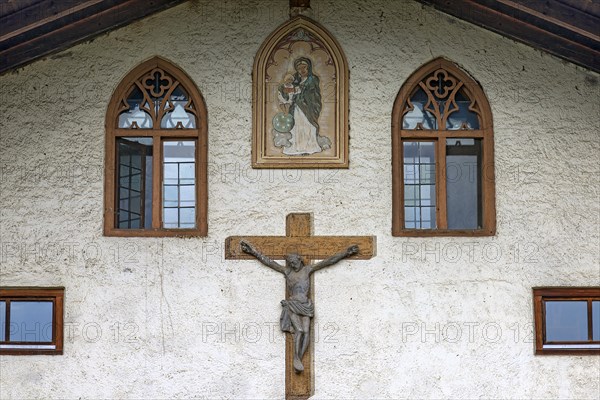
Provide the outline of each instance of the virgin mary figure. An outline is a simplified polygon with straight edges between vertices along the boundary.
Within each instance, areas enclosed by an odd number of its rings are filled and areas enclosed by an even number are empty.
[[[331,147],[331,143],[328,137],[319,136],[319,125],[318,120],[321,112],[322,106],[319,78],[313,74],[312,61],[306,57],[299,57],[294,62],[294,67],[295,71],[293,84],[297,89],[291,105],[288,112],[294,117],[294,125],[290,132],[291,134],[290,145],[283,148],[283,153],[287,155],[292,155],[311,154],[320,152]]]

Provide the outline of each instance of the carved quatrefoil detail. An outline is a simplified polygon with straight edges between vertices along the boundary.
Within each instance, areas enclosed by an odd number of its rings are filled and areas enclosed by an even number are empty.
[[[457,80],[449,75],[444,69],[439,69],[434,72],[432,76],[427,79],[425,83],[428,89],[432,91],[435,95],[437,97],[441,99],[446,98],[451,91],[456,87]]]
[[[144,88],[151,92],[151,96],[158,98],[162,97],[165,92],[172,86],[173,82],[172,78],[166,75],[163,70],[155,68],[148,74],[142,79],[143,84]]]

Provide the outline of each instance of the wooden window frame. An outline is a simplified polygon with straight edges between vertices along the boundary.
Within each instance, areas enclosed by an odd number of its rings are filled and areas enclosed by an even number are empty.
[[[0,348],[0,355],[63,355],[64,319],[64,287],[0,287],[0,301],[7,301],[5,326],[0,328],[5,330],[5,341],[0,344],[5,345],[54,345],[55,349],[37,349],[15,348]],[[29,342],[8,342],[10,319],[9,305],[11,300],[53,301],[53,338],[51,343]]]
[[[159,57],[155,57],[136,67],[124,77],[113,94],[107,110],[105,126],[105,156],[104,235],[123,237],[200,237],[207,236],[208,230],[207,216],[208,212],[208,184],[207,173],[208,139],[207,134],[208,128],[206,104],[201,93],[192,80],[185,72],[168,61]],[[135,82],[156,68],[161,69],[176,80],[185,90],[193,103],[197,114],[196,128],[172,129],[160,128],[160,123],[148,129],[118,128],[118,121],[122,108],[122,100],[126,98]],[[122,229],[116,227],[117,202],[116,198],[117,166],[117,139],[128,137],[148,137],[153,139],[152,206],[152,228]],[[174,140],[194,140],[196,144],[195,152],[196,176],[196,228],[163,228],[163,206],[162,202],[163,192],[163,142]]]
[[[545,339],[545,312],[544,301],[588,301],[588,341],[582,342],[562,342],[554,344],[571,344],[575,345],[590,344],[600,345],[600,341],[592,341],[592,315],[591,308],[592,301],[600,301],[600,287],[538,287],[540,288],[533,288],[535,334],[535,354],[540,355],[600,355],[600,348],[593,349],[587,348],[548,348],[543,346],[548,344]]]
[[[404,237],[459,236],[494,236],[496,232],[494,154],[492,115],[488,100],[481,87],[474,79],[452,62],[443,58],[437,58],[423,65],[408,78],[401,88],[395,100],[392,112],[392,235]],[[459,81],[473,103],[477,105],[479,113],[479,129],[451,130],[431,130],[419,129],[409,130],[401,129],[404,116],[410,109],[406,107],[407,102],[423,80],[439,69],[443,69]],[[446,186],[446,140],[450,138],[470,138],[482,140],[481,189],[482,225],[480,229],[467,230],[447,229]],[[436,229],[416,229],[404,227],[404,188],[403,145],[404,141],[434,141],[436,158]]]

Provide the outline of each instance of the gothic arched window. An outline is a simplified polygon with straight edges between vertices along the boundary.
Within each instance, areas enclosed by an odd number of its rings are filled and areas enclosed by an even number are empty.
[[[181,70],[165,60],[155,57],[132,70],[121,82],[113,94],[106,116],[106,144],[104,234],[110,236],[205,236],[207,232],[207,116],[205,103],[200,92],[190,78]]]
[[[495,234],[495,209],[494,154],[492,116],[489,104],[483,90],[477,82],[453,63],[441,57],[424,65],[411,75],[401,88],[394,104],[392,116],[393,212],[392,232],[394,236],[467,236],[474,235],[487,236]]]

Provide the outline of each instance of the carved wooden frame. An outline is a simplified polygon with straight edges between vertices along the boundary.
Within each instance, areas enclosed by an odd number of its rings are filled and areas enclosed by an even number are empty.
[[[496,231],[494,156],[493,128],[491,108],[481,86],[469,75],[452,62],[440,57],[423,65],[406,80],[399,92],[394,103],[392,114],[392,235],[417,237],[436,236],[494,236]],[[482,142],[482,228],[473,230],[456,230],[447,228],[446,190],[445,173],[446,166],[445,155],[445,138],[480,138]],[[436,209],[437,229],[408,229],[404,227],[404,206],[403,141],[424,140],[436,142]],[[459,130],[426,130],[421,126],[413,130],[402,129],[403,116],[414,108],[409,100],[416,89],[427,87],[430,75],[441,70],[452,81],[455,89],[446,105],[445,113],[441,112],[434,102],[430,111],[434,114],[441,126],[445,126],[446,119],[456,93],[463,87],[471,100],[469,110],[477,113],[479,118],[479,129],[468,129],[464,127]]]
[[[569,344],[576,345],[589,344],[600,345],[600,341],[592,341],[592,301],[600,301],[600,287],[540,287],[533,289],[534,320],[535,326],[535,354],[540,355],[596,355],[600,354],[600,348],[580,348],[568,347]],[[544,303],[546,300],[563,301],[587,301],[588,305],[588,341],[584,342],[564,342],[565,348],[549,348],[544,346],[547,345],[545,331],[545,310]]]
[[[0,348],[0,355],[59,355],[63,354],[64,322],[64,287],[0,287],[0,301],[4,301],[8,303],[12,300],[25,301],[25,300],[38,301],[50,301],[53,303],[52,334],[52,342],[47,343],[31,342],[8,342],[10,316],[9,305],[6,304],[7,310],[5,326],[1,326],[0,329],[5,329],[5,341],[0,343],[3,345],[53,345],[54,349],[14,348]]]
[[[152,237],[175,236],[185,237],[206,236],[208,228],[207,219],[208,206],[207,151],[208,139],[207,135],[208,129],[206,104],[200,91],[190,77],[182,70],[170,62],[160,57],[153,58],[137,66],[124,77],[113,93],[106,113],[105,130],[105,180],[104,203],[104,236],[148,236]],[[120,229],[115,226],[116,204],[116,140],[120,137],[153,137],[152,229]],[[169,140],[196,140],[196,152],[195,156],[196,166],[196,229],[184,229],[162,228],[162,184],[163,180],[162,155],[162,143]],[[149,129],[128,129],[118,128],[118,118],[120,113],[129,107],[122,103],[135,85],[140,86],[140,79],[154,71],[166,74],[170,80],[169,90],[173,90],[177,85],[181,85],[187,93],[190,100],[184,109],[196,116],[196,128],[183,128],[179,126],[173,129],[160,129],[160,122],[163,115],[170,110],[166,100],[162,102],[159,111],[148,110],[155,124]]]
[[[341,47],[334,37],[322,26],[316,22],[304,16],[297,16],[279,27],[268,36],[259,49],[255,57],[253,69],[253,124],[252,167],[257,168],[349,168],[349,157],[348,144],[349,140],[348,107],[348,81],[349,73],[347,60]],[[335,148],[333,156],[323,157],[312,155],[268,155],[266,146],[271,134],[269,127],[271,122],[267,120],[266,102],[269,98],[267,68],[275,63],[274,54],[278,51],[287,51],[292,55],[292,46],[295,41],[291,38],[293,33],[302,29],[315,40],[313,50],[324,49],[329,53],[331,61],[335,68],[335,89],[334,94],[335,128],[331,148]]]

